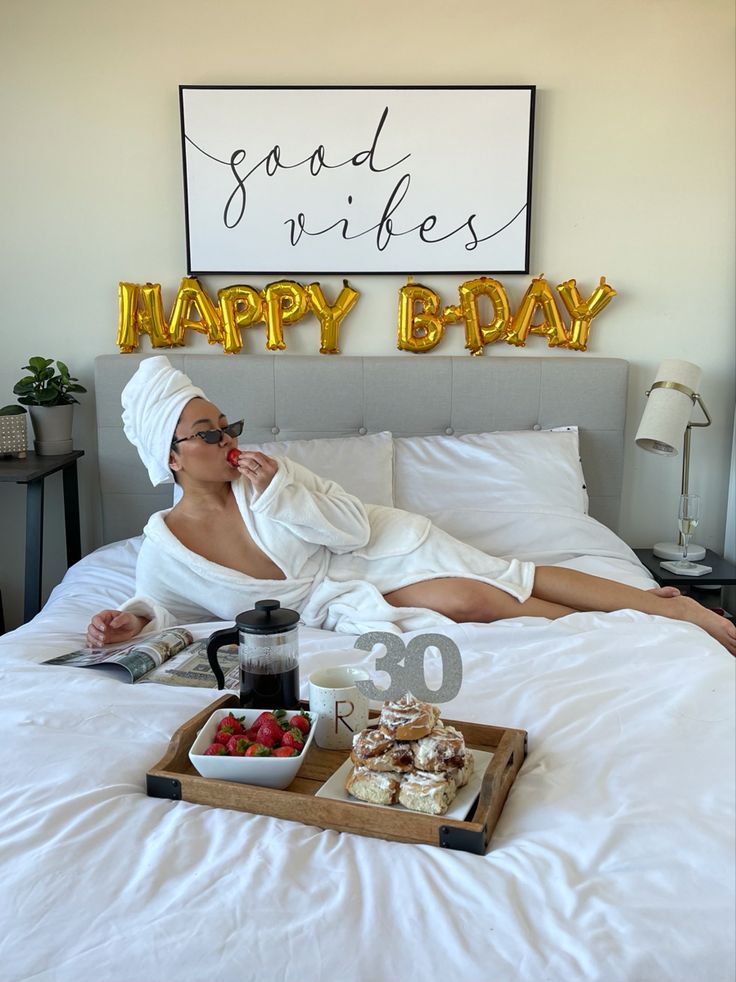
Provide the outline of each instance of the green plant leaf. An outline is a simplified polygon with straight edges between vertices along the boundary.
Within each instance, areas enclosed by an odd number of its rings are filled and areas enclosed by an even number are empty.
[[[86,388],[78,383],[78,379],[70,375],[68,366],[62,361],[57,360],[58,372],[54,372],[54,359],[33,356],[23,369],[32,373],[22,378],[14,387],[13,392],[20,397],[18,401],[26,405],[52,406],[72,404],[79,402],[70,392],[87,392]]]
[[[0,408],[0,416],[13,416],[22,414],[26,414],[27,411],[21,406],[17,404],[10,404]]]

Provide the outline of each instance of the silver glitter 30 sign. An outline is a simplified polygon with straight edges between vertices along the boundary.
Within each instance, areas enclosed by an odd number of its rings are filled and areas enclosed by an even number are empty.
[[[389,674],[390,682],[388,688],[380,689],[371,681],[356,681],[355,685],[369,700],[397,700],[408,692],[421,701],[439,703],[451,701],[459,693],[462,683],[462,658],[458,647],[449,637],[439,634],[425,634],[414,637],[407,645],[399,636],[385,632],[369,632],[359,637],[354,644],[355,648],[371,652],[378,644],[386,648],[386,654],[376,657],[375,669]],[[432,646],[439,651],[442,661],[442,685],[433,691],[427,685],[425,671],[425,652]]]

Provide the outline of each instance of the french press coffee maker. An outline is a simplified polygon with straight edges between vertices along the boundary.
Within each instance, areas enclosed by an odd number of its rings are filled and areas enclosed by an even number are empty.
[[[240,704],[242,708],[285,709],[298,708],[300,691],[297,629],[299,615],[296,611],[281,607],[279,600],[260,600],[255,603],[254,609],[237,614],[235,627],[217,630],[208,638],[207,651],[208,659],[217,681],[218,689],[224,689],[224,676],[217,658],[218,649],[229,644],[238,644],[240,683]]]

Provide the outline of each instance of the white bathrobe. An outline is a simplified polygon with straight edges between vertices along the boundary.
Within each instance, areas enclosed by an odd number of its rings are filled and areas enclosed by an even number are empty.
[[[261,599],[278,599],[282,605],[299,611],[303,624],[354,635],[374,630],[397,632],[430,629],[453,622],[449,618],[425,608],[395,607],[384,601],[383,594],[420,581],[440,577],[467,577],[488,583],[523,601],[531,594],[535,569],[532,563],[494,558],[455,539],[434,526],[424,517],[385,506],[365,505],[331,481],[325,480],[287,458],[278,458],[278,470],[268,487],[260,494],[242,477],[231,485],[244,523],[255,544],[286,574],[283,580],[262,580],[214,563],[187,549],[169,530],[165,521],[168,510],[153,514],[146,526],[136,569],[136,595],[120,608],[152,618],[146,633],[178,624],[218,619],[230,621]]]

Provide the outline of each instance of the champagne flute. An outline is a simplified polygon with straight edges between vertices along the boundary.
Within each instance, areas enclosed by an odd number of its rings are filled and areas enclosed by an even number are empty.
[[[682,559],[677,561],[675,565],[682,569],[693,569],[695,565],[687,559],[689,542],[698,524],[700,515],[700,496],[696,494],[682,494],[680,500],[678,515],[678,523],[683,542],[683,554]]]

